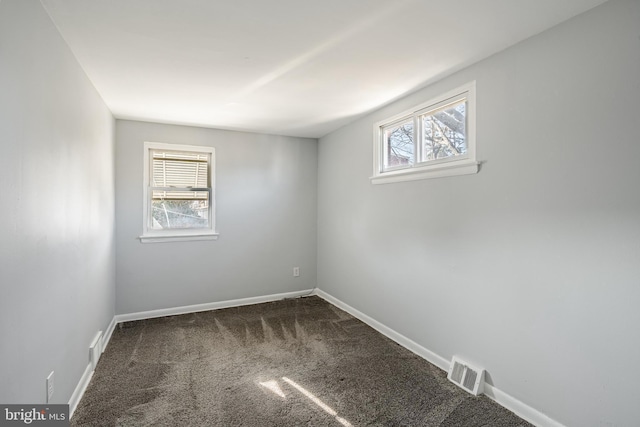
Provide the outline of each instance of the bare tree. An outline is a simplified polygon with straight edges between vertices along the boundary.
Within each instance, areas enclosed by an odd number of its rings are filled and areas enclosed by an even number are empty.
[[[466,153],[467,149],[466,134],[466,103],[464,101],[440,110],[420,116],[422,136],[417,137],[413,119],[395,127],[389,129],[385,132],[387,156],[386,167],[392,167],[413,164],[416,160],[416,137],[421,149],[421,157],[418,161],[425,161],[441,159]]]
[[[433,160],[466,153],[467,148],[466,144],[465,129],[465,103],[461,103],[451,107],[423,117],[423,160]]]

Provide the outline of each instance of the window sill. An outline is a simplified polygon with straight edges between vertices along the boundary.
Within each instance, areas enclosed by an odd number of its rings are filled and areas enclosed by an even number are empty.
[[[392,171],[381,173],[370,178],[373,184],[383,184],[407,181],[438,178],[452,176],[474,174],[478,172],[479,168],[479,162],[472,160],[466,160],[457,162],[445,163],[419,168],[411,168]]]
[[[217,240],[219,235],[218,233],[203,233],[201,234],[182,234],[160,235],[144,235],[138,237],[142,243],[162,243],[173,242],[196,241],[213,240]]]

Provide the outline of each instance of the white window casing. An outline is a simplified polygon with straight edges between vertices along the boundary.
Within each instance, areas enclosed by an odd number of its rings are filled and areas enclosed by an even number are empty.
[[[479,164],[476,160],[476,116],[475,80],[405,111],[374,124],[373,131],[373,174],[370,179],[373,184],[381,184],[478,173]]]
[[[143,234],[139,237],[142,243],[200,240],[215,240],[218,236],[215,225],[215,149],[211,147],[151,142],[144,142],[143,209]]]

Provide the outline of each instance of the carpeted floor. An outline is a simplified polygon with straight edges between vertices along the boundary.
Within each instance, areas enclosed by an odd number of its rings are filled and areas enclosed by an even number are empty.
[[[530,426],[526,422],[487,398],[471,396],[446,380],[446,373],[388,339],[360,321],[316,296],[276,302],[126,323],[117,328],[70,423],[75,426],[420,426]]]

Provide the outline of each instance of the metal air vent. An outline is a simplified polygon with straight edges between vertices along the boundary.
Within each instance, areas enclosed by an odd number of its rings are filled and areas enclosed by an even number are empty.
[[[483,393],[484,383],[484,378],[485,370],[474,367],[454,356],[450,364],[447,378],[468,392],[474,395],[478,395]]]

